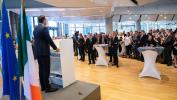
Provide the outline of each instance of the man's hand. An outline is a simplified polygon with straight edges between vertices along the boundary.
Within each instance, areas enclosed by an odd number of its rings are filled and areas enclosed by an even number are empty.
[[[58,48],[57,47],[56,52],[60,52],[60,49]]]

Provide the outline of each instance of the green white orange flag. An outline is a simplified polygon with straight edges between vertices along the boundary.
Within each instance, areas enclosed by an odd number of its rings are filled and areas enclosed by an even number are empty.
[[[41,89],[40,90],[39,78],[39,74],[37,61],[35,61],[33,53],[32,48],[30,41],[31,41],[29,32],[28,28],[27,19],[24,6],[24,0],[21,0],[21,13],[19,25],[18,40],[18,59],[19,71],[21,76],[24,77],[24,84],[23,82],[24,90],[24,94],[28,100],[42,100]]]

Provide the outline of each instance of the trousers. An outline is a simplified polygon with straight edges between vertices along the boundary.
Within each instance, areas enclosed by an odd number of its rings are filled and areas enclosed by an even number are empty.
[[[49,80],[50,72],[50,56],[37,56],[37,58],[39,66],[39,75],[41,87],[42,91],[47,89],[50,88]]]

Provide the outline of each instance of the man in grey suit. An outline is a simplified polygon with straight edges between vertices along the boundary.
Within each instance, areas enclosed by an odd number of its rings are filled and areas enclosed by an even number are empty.
[[[57,48],[49,34],[49,31],[47,25],[47,18],[46,20],[45,16],[39,16],[38,19],[38,23],[39,23],[37,27],[36,26],[33,32],[34,38],[34,49],[35,57],[37,58],[39,66],[39,74],[41,86],[41,90],[47,92],[53,92],[58,90],[56,88],[52,88],[49,83],[50,67],[50,46],[55,50],[58,52],[59,52],[59,49]]]

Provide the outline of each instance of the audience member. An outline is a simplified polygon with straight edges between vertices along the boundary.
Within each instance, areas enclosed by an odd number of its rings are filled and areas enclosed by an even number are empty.
[[[120,52],[120,56],[125,55],[126,53],[127,57],[132,57],[139,60],[141,59],[143,62],[143,57],[141,53],[139,53],[138,48],[141,47],[147,46],[151,47],[162,46],[164,47],[164,50],[162,54],[158,56],[157,60],[161,62],[161,63],[168,64],[166,65],[171,66],[172,64],[172,50],[173,52],[175,65],[173,66],[177,67],[177,48],[176,50],[177,44],[177,29],[173,31],[171,30],[173,29],[151,29],[153,30],[149,30],[148,34],[143,31],[137,31],[133,32],[131,31],[126,33],[125,31],[122,33],[114,32],[111,34],[100,33],[96,33],[94,34],[90,33],[87,35],[82,36],[82,34],[80,34],[80,36],[78,31],[76,31],[73,37],[75,55],[77,55],[78,50],[79,48],[79,53],[81,57],[80,61],[81,60],[84,61],[85,59],[85,52],[88,52],[89,64],[95,63],[96,57],[99,55],[94,47],[95,44],[108,44],[108,53],[110,57],[110,58],[109,62],[112,63],[118,67],[118,51]],[[163,59],[163,61],[162,63],[161,60],[159,59]],[[79,34],[80,38],[78,36]],[[173,38],[174,36],[175,38],[175,39]],[[83,48],[87,47],[86,48],[86,49]]]

